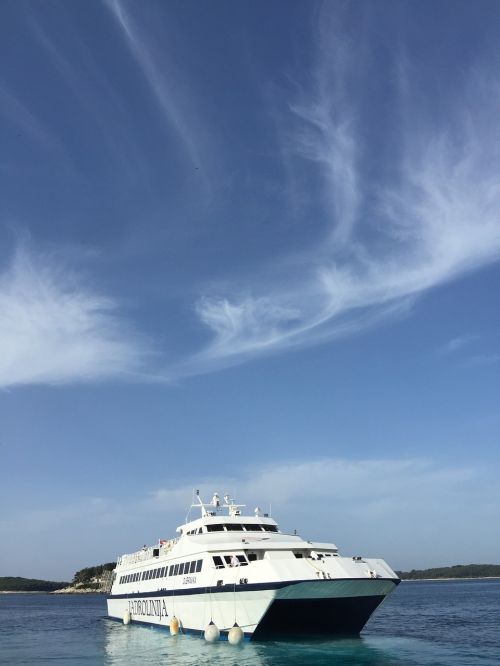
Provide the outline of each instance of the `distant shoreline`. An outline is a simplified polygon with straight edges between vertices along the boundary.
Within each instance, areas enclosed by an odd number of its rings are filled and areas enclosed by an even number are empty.
[[[48,594],[52,593],[50,591],[40,590],[2,590],[1,589],[0,594]]]
[[[473,576],[469,577],[458,577],[436,578],[411,578],[413,579],[405,578],[400,578],[401,582],[430,582],[451,581],[474,580],[485,580],[500,579],[500,576]]]

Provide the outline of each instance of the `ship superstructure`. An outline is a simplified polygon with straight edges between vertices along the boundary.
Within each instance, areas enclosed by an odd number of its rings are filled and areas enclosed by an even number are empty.
[[[203,503],[197,491],[195,506],[201,510],[201,516],[178,527],[178,537],[119,557],[108,601],[108,617],[156,625],[177,631],[201,634],[214,625],[223,637],[236,625],[248,639],[266,639],[279,636],[358,634],[376,608],[400,581],[395,573],[382,559],[341,556],[335,544],[306,541],[296,534],[284,534],[272,518],[257,508],[252,516],[242,514],[244,507],[225,495],[222,502],[216,492],[209,504]]]

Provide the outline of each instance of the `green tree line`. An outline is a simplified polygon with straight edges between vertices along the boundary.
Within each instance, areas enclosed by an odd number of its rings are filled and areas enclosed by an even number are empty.
[[[486,564],[471,564],[467,565],[458,565],[446,567],[433,568],[421,570],[412,570],[408,572],[400,571],[396,572],[401,579],[406,580],[431,579],[456,578],[470,578],[493,577],[500,577],[500,565]]]
[[[105,571],[112,571],[116,566],[116,561],[107,563],[91,567],[84,568],[76,572],[71,585],[80,586],[84,586],[87,584],[93,584],[95,578],[101,578]]]
[[[0,577],[0,591],[25,592],[50,592],[65,587],[70,584],[67,582],[59,582],[25,578],[21,577]]]

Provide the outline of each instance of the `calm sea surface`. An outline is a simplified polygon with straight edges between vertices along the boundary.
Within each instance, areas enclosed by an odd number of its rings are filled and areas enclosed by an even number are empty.
[[[106,619],[105,598],[100,596],[14,595],[0,595],[0,664],[12,666],[20,664],[99,665],[115,666],[132,665],[144,666],[166,664],[178,666],[192,665],[265,666],[333,665],[346,666],[453,666],[500,665],[500,580],[477,581],[403,582],[370,620],[360,639],[318,641],[249,643],[234,647],[225,642],[210,645],[200,638],[185,636],[172,637],[165,631],[133,625],[126,626]]]

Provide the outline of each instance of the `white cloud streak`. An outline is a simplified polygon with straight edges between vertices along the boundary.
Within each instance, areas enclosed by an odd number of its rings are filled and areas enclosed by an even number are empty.
[[[10,122],[19,129],[19,134],[25,134],[45,149],[50,150],[57,148],[62,152],[62,145],[58,137],[37,117],[32,113],[25,103],[4,86],[0,87],[0,108],[3,115],[5,115]]]
[[[350,71],[345,64],[357,56],[338,37],[321,31],[315,83],[291,109],[300,123],[295,142],[296,152],[319,167],[324,181],[324,217],[330,220],[330,229],[321,246],[307,253],[287,275],[276,275],[275,283],[247,285],[243,295],[234,287],[222,295],[204,296],[198,303],[195,311],[214,336],[211,342],[185,366],[185,374],[242,362],[255,356],[318,343],[363,328],[398,312],[427,291],[500,259],[500,140],[500,125],[490,109],[500,107],[500,96],[495,88],[474,80],[464,87],[462,95],[451,101],[445,125],[433,117],[422,130],[423,118],[405,122],[397,137],[401,152],[398,180],[367,182],[360,167],[360,156],[367,150],[350,101],[344,91],[344,82]],[[401,94],[407,96],[412,85],[405,80]]]
[[[108,0],[106,4],[119,26],[126,43],[142,72],[157,103],[168,123],[174,132],[190,161],[205,175],[206,169],[205,156],[202,151],[201,146],[204,142],[196,128],[197,124],[190,111],[194,105],[185,103],[187,94],[180,80],[174,74],[169,62],[162,58],[155,50],[151,33],[146,35],[140,25],[134,18],[133,13],[127,9],[126,4],[117,0]]]
[[[129,377],[140,368],[146,355],[145,346],[124,324],[116,314],[116,303],[111,299],[101,296],[83,285],[76,275],[57,266],[53,257],[35,257],[22,248],[16,254],[11,264],[0,276],[0,388],[28,384],[56,384],[107,379],[111,377]]]

